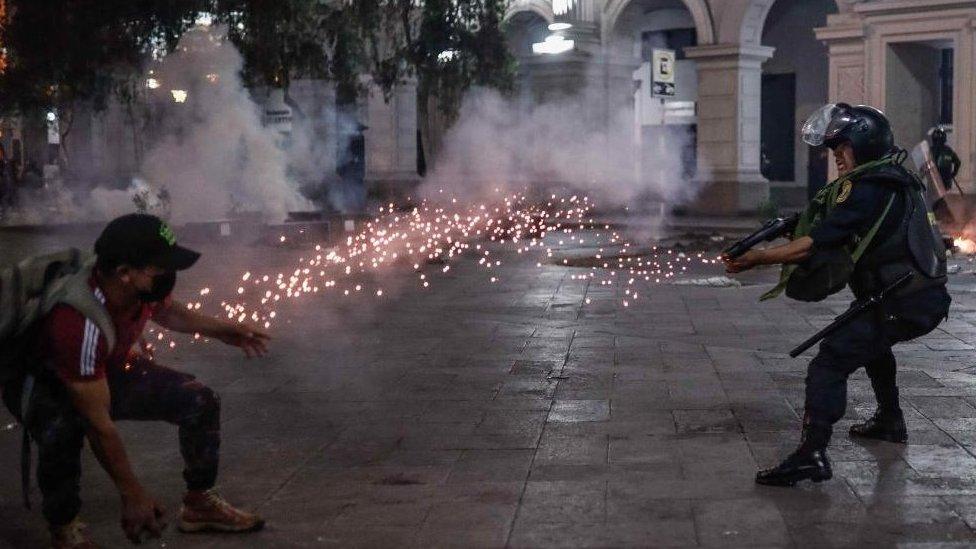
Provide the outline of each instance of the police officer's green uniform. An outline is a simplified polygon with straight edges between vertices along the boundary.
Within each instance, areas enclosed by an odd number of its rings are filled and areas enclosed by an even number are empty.
[[[917,178],[900,165],[904,155],[894,148],[890,127],[883,114],[872,107],[841,105],[827,107],[830,118],[822,143],[832,148],[846,141],[853,145],[858,166],[851,174],[828,185],[809,208],[801,222],[794,237],[809,236],[813,241],[812,263],[819,257],[837,257],[837,251],[855,256],[848,283],[857,299],[872,295],[906,273],[913,273],[912,282],[878,307],[863,314],[822,341],[819,352],[808,367],[803,435],[800,447],[779,466],[759,473],[756,479],[760,484],[787,485],[806,479],[821,481],[833,476],[825,452],[833,426],[845,414],[847,377],[860,367],[866,368],[879,405],[873,418],[851,428],[851,435],[904,443],[907,436],[898,397],[895,360],[890,347],[896,343],[916,338],[933,330],[947,316],[950,299],[945,287],[946,278],[945,249],[933,229]],[[786,286],[794,267],[786,266],[781,288]],[[816,276],[808,277],[812,284],[819,282]]]

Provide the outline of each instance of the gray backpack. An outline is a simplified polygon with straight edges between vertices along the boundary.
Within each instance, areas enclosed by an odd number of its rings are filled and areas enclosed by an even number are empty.
[[[69,249],[60,252],[29,258],[12,267],[0,269],[0,386],[24,380],[18,418],[25,425],[30,415],[34,378],[40,367],[33,355],[33,335],[39,322],[58,304],[65,304],[74,308],[97,325],[112,349],[115,344],[114,323],[104,306],[94,295],[88,283],[94,264],[94,257],[84,255],[78,249]],[[23,427],[22,478],[25,505],[29,508],[30,440],[28,429]]]

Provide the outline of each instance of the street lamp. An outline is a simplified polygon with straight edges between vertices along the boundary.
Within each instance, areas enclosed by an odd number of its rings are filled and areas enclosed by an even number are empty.
[[[187,91],[178,89],[171,90],[171,94],[175,103],[184,103],[187,98]]]
[[[576,7],[577,1],[575,0],[553,0],[552,6],[554,14],[558,16],[568,13]]]
[[[572,28],[571,24],[563,22],[558,22],[549,25],[548,29],[552,32],[543,42],[532,44],[533,53],[539,55],[543,54],[552,55],[556,55],[570,51],[575,48],[575,41],[566,39],[563,33]]]
[[[457,56],[458,51],[451,49],[442,51],[437,58],[440,63],[448,63],[454,60]]]

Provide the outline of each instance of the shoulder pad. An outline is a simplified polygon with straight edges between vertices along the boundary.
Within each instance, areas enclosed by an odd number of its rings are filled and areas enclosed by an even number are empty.
[[[900,187],[909,187],[915,185],[915,177],[904,168],[898,165],[886,165],[871,170],[862,174],[856,178],[857,182],[871,183],[889,186]]]

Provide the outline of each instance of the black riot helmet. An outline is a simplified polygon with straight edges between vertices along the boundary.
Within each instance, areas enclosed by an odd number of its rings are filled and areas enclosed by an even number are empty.
[[[947,141],[947,135],[944,129],[937,127],[932,130],[931,135],[931,141],[933,146],[945,146]]]
[[[844,103],[826,105],[811,115],[803,126],[802,133],[804,141],[813,146],[825,145],[832,149],[845,142],[849,142],[852,146],[856,163],[861,164],[879,159],[894,150],[894,139],[889,121],[881,111],[873,107],[862,105],[854,106]]]

